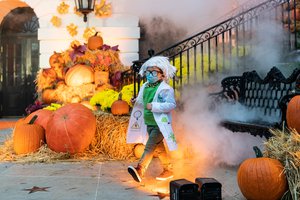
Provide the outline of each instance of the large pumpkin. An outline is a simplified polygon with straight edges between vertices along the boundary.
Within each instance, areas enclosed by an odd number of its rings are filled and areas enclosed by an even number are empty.
[[[239,187],[242,193],[247,199],[256,200],[279,200],[287,190],[288,188],[286,177],[283,171],[284,169],[282,164],[278,160],[264,157],[261,157],[262,155],[260,151],[256,146],[254,148],[256,152],[257,158],[250,158],[243,161],[238,170],[237,175],[237,179]]]
[[[13,144],[14,150],[16,154],[24,154],[33,152],[37,151],[42,144],[44,144],[45,140],[45,131],[43,127],[37,124],[34,124],[34,122],[38,116],[36,114],[30,121],[29,123],[23,123],[23,122],[17,125],[14,130],[13,137]]]
[[[118,100],[114,101],[111,107],[111,113],[114,115],[125,115],[129,113],[129,106],[127,102],[123,100],[122,99],[122,93],[120,93],[119,96]]]
[[[87,108],[83,105],[79,103],[70,103],[60,108],[53,113],[48,122],[46,130],[46,138],[48,146],[51,150],[58,152],[68,152],[72,154],[85,150],[89,145],[94,137],[96,129],[96,119],[94,115],[91,110]]]
[[[77,64],[69,69],[66,73],[65,78],[65,83],[69,86],[79,86],[87,83],[91,83],[94,82],[94,73],[93,69],[89,66],[88,66],[81,64]]]
[[[90,50],[95,50],[99,48],[103,45],[103,39],[102,37],[97,35],[98,33],[97,31],[96,34],[93,36],[89,37],[88,42],[88,44],[87,45]]]
[[[299,115],[300,111],[300,95],[296,95],[298,96],[294,96],[290,101],[287,106],[286,116],[287,122],[288,127],[292,129],[296,129],[299,134],[300,132],[300,119]]]
[[[45,129],[46,129],[48,121],[50,117],[53,113],[52,111],[43,109],[40,109],[30,114],[26,119],[26,121],[30,120],[34,115],[37,115],[38,117],[35,121],[34,123],[39,125],[43,127]]]

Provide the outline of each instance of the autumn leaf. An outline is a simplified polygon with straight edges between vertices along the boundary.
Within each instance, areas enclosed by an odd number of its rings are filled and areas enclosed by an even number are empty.
[[[86,28],[83,35],[83,38],[85,38],[85,40],[88,40],[88,38],[94,35],[95,35],[96,31],[95,27],[90,27],[92,28]]]
[[[99,4],[95,4],[95,16],[99,17],[110,16],[112,14],[111,3],[108,3],[107,5],[106,0],[100,0],[102,1]]]
[[[57,8],[58,13],[61,14],[67,14],[68,13],[69,5],[64,2],[62,2]]]
[[[69,33],[72,37],[78,34],[77,30],[77,26],[75,24],[71,23],[68,27],[67,25],[67,29]]]
[[[51,24],[52,22],[53,26],[58,27],[60,27],[62,23],[61,20],[62,19],[56,16],[53,16],[51,19]]]

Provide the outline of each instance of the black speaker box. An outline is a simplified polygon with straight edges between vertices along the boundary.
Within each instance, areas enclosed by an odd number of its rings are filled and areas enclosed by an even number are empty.
[[[198,185],[199,186],[200,198],[198,199],[203,200],[220,200],[222,199],[221,190],[222,185],[216,179],[212,178],[196,178],[195,181]]]
[[[177,179],[179,180],[174,180],[170,182],[170,200],[198,200],[199,197],[198,184],[191,182],[185,179]]]

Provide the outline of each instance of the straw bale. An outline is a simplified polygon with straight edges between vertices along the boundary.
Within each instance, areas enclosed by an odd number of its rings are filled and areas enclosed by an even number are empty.
[[[264,156],[276,159],[282,163],[284,167],[284,172],[287,178],[289,187],[289,192],[285,195],[283,199],[289,199],[298,200],[300,195],[300,134],[294,129],[286,131],[278,130],[279,129],[274,129],[270,132],[274,135],[264,143],[265,147]]]
[[[127,159],[133,156],[133,152],[134,144],[126,144],[126,132],[129,121],[129,116],[115,116],[109,113],[104,112],[100,111],[96,111],[95,114],[97,121],[96,131],[96,135],[88,151],[92,153],[100,154],[100,153],[105,155],[112,159],[116,159],[120,160]]]

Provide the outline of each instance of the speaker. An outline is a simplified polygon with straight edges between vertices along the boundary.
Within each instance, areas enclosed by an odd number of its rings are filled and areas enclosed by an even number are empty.
[[[220,200],[222,199],[221,190],[222,185],[216,179],[212,178],[196,178],[195,181],[198,185],[199,186],[200,198],[198,199],[203,200]]]
[[[170,192],[170,200],[198,200],[199,197],[198,184],[191,182],[185,179],[177,179],[179,180],[174,180],[170,182],[169,186]]]

